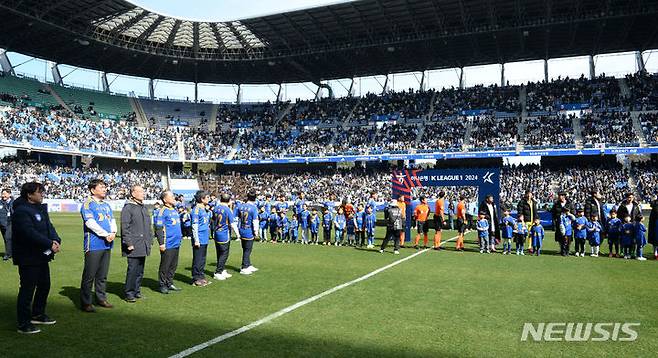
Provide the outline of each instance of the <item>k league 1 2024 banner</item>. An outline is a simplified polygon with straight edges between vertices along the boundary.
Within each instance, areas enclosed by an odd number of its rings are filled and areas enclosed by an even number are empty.
[[[406,240],[410,240],[410,234],[411,220],[413,213],[411,202],[415,193],[419,192],[418,188],[429,187],[476,187],[478,190],[478,203],[482,203],[487,195],[493,195],[495,205],[499,208],[500,196],[500,168],[479,168],[477,169],[452,169],[430,170],[403,170],[393,171],[391,178],[392,190],[393,198],[397,198],[403,195],[406,203]],[[454,192],[449,195],[454,196]],[[453,197],[449,199],[456,199]]]

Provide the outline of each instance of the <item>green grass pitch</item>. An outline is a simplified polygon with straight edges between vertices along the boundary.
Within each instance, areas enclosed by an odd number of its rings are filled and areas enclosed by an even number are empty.
[[[447,251],[428,251],[372,277],[329,295],[249,331],[195,353],[197,357],[244,357],[331,356],[386,357],[587,356],[654,357],[658,348],[658,263],[653,260],[642,262],[617,259],[562,257],[555,255],[555,243],[550,231],[545,241],[545,253],[542,257],[482,255],[475,251],[475,233],[467,234],[466,253],[453,252],[454,241],[446,244]],[[416,252],[408,247],[399,256],[345,247],[257,244],[251,260],[261,270],[248,278],[237,274],[242,251],[233,241],[228,265],[235,275],[231,279],[200,288],[190,286],[191,247],[189,242],[183,243],[176,282],[184,291],[167,295],[156,294],[159,257],[156,253],[147,259],[143,292],[146,298],[134,304],[121,301],[126,263],[115,246],[108,281],[109,300],[116,306],[110,310],[98,308],[96,314],[85,314],[78,310],[82,257],[81,219],[75,214],[52,214],[54,224],[63,240],[63,250],[51,264],[52,284],[47,312],[59,322],[43,328],[40,334],[26,337],[15,333],[15,302],[18,285],[17,269],[9,263],[0,263],[0,357],[118,357],[122,356],[166,357],[250,323],[297,302],[368,273]],[[640,322],[636,342],[521,342],[521,333],[524,322]],[[214,271],[215,248],[209,247],[207,272]],[[455,231],[445,231],[444,240],[455,236]],[[378,228],[378,239],[383,236],[383,228]]]

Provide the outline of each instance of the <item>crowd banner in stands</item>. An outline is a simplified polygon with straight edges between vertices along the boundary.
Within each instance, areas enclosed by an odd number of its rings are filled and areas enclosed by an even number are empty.
[[[478,203],[481,203],[487,195],[491,194],[494,198],[494,202],[500,211],[500,168],[486,168],[468,169],[461,169],[423,170],[403,170],[393,171],[391,178],[392,190],[392,194],[394,198],[404,195],[406,206],[406,231],[405,240],[411,241],[411,223],[413,212],[411,203],[412,199],[411,195],[413,188],[424,187],[441,187],[445,186],[468,187],[478,187]]]
[[[577,149],[573,148],[563,149],[550,148],[538,149],[530,149],[519,151],[507,150],[419,153],[396,153],[326,156],[288,157],[272,159],[248,159],[230,160],[226,159],[212,160],[188,160],[185,162],[196,163],[219,163],[230,165],[277,164],[334,163],[332,162],[377,161],[430,159],[437,160],[483,158],[494,158],[520,156],[580,156],[630,154],[653,154],[658,153],[658,146],[648,147],[606,147],[602,146],[598,148],[591,148]],[[54,143],[37,141],[27,142],[19,142],[0,139],[0,145],[13,148],[63,154],[75,154],[124,159],[137,159],[167,162],[180,162],[176,154],[170,158],[164,157],[127,157],[118,153],[103,153],[85,149],[81,150],[75,148],[61,147]]]

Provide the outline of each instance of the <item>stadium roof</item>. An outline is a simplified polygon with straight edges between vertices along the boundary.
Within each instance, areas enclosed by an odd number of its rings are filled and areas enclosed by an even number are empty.
[[[0,46],[9,50],[66,64],[109,72],[152,78],[211,83],[271,83],[312,81],[431,69],[658,48],[658,21],[658,2],[651,0],[362,0],[228,22],[200,22],[174,18],[143,9],[125,0],[0,0],[3,29],[0,33]]]

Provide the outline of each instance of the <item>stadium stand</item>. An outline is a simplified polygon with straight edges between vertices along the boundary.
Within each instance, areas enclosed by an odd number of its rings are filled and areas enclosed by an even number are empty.
[[[91,118],[111,119],[116,120],[131,120],[134,115],[127,97],[117,94],[110,95],[110,94],[97,91],[81,89],[70,87],[51,85],[51,89],[55,91],[62,99],[75,113]]]

